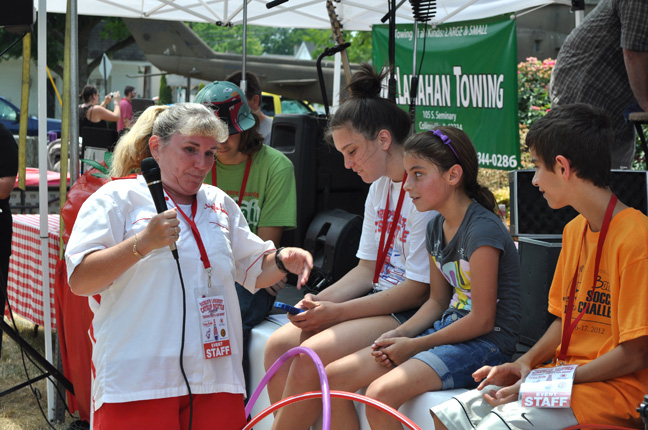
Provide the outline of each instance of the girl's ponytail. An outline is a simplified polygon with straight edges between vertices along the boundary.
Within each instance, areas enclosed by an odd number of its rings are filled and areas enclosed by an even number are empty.
[[[496,212],[497,202],[495,197],[493,193],[486,187],[476,182],[475,183],[471,190],[467,192],[468,195],[484,207],[490,211]]]
[[[458,164],[462,167],[463,172],[461,185],[468,196],[476,201],[490,211],[496,212],[496,200],[492,192],[487,188],[479,184],[477,180],[478,166],[477,154],[473,145],[466,133],[456,127],[442,126],[427,132],[421,132],[408,139],[404,146],[404,152],[429,161],[437,166],[444,172],[450,169],[453,165]]]

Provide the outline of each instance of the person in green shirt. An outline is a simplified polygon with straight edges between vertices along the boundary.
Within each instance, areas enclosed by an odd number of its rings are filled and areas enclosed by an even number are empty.
[[[293,164],[283,153],[264,144],[264,139],[258,131],[258,122],[252,113],[242,90],[235,84],[225,81],[215,81],[202,89],[196,96],[195,102],[203,104],[214,111],[216,115],[229,126],[229,138],[217,146],[216,162],[204,182],[217,186],[238,203],[249,225],[250,230],[264,240],[271,240],[278,249],[283,230],[296,228],[296,188]],[[243,364],[248,393],[250,394],[248,345],[252,328],[263,320],[272,307],[277,293],[285,286],[286,277],[273,287],[259,291],[254,295],[236,284],[243,323],[244,345]]]

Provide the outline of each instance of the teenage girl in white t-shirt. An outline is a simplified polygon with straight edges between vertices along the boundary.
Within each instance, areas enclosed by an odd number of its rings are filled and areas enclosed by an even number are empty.
[[[399,326],[425,301],[429,292],[429,262],[425,248],[425,227],[435,212],[418,212],[402,189],[405,173],[403,165],[402,146],[410,131],[410,117],[394,103],[379,96],[384,75],[377,75],[369,65],[364,65],[354,76],[348,88],[350,97],[342,103],[330,121],[328,133],[338,151],[343,154],[346,168],[352,169],[367,183],[372,184],[366,201],[362,235],[358,252],[359,263],[341,279],[317,295],[307,294],[297,306],[307,311],[289,317],[291,323],[283,326],[270,337],[265,350],[265,364],[266,370],[285,352],[300,345],[313,349],[325,365],[368,346],[381,334]],[[318,374],[309,357],[296,356],[281,367],[270,381],[268,388],[271,404],[294,394],[318,390],[320,386]],[[273,429],[308,429],[321,413],[321,400],[309,400],[280,409],[275,418]]]

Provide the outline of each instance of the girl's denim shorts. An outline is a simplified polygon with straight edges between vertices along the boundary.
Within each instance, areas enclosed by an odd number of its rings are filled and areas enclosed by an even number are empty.
[[[477,385],[472,376],[473,372],[486,365],[493,366],[501,364],[509,360],[508,356],[502,353],[498,347],[491,341],[479,338],[475,338],[469,341],[456,344],[440,345],[426,351],[421,352],[412,357],[426,363],[438,374],[442,381],[444,390],[456,388],[473,388]],[[422,333],[418,337],[424,336],[440,330],[461,318],[460,314],[453,311],[446,311],[440,320],[435,322],[433,327]]]

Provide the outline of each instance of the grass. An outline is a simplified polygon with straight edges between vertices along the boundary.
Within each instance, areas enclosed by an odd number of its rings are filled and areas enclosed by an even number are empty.
[[[40,398],[40,405],[45,413],[45,417],[41,413],[36,398],[29,386],[25,387],[6,395],[0,399],[0,428],[4,430],[42,430],[46,429],[67,430],[70,424],[78,419],[66,413],[65,422],[48,424],[47,415],[47,391],[45,379],[32,383],[34,389]],[[2,345],[2,355],[0,359],[0,393],[27,380],[19,345],[3,332]],[[29,321],[17,316],[15,321],[19,334],[44,357],[44,330],[40,326],[35,333],[34,325]],[[28,373],[32,378],[42,373],[29,360],[25,354],[25,363]],[[13,327],[11,320],[5,318],[5,322]],[[53,343],[57,334],[53,333]]]

